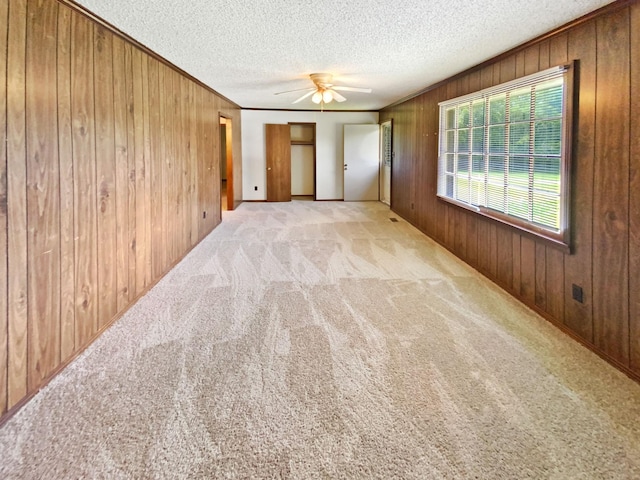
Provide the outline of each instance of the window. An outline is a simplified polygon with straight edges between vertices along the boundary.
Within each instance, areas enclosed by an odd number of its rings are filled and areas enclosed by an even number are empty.
[[[440,140],[438,170],[438,196],[446,200],[530,232],[543,236],[557,243],[568,246],[569,206],[568,186],[571,116],[571,67],[560,66],[487,89],[440,103]]]

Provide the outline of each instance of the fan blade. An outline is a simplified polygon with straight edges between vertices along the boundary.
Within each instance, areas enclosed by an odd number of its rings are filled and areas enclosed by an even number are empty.
[[[291,103],[295,104],[305,99],[310,96],[316,92],[316,89],[312,89],[312,90],[308,92],[293,102]]]
[[[274,93],[274,95],[278,95],[295,92],[301,91],[314,90],[315,90],[315,87],[311,87],[309,88],[304,88],[291,90]]]
[[[367,88],[350,87],[346,86],[333,86],[332,89],[334,90],[345,91],[358,92],[367,93],[371,93],[373,89]]]
[[[347,100],[345,97],[338,93],[333,89],[328,90],[330,91],[333,97],[333,99],[337,101],[338,102],[343,102]]]

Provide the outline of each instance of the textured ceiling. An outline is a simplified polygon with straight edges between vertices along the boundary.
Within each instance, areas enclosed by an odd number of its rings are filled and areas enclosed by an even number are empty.
[[[238,0],[229,1],[208,0],[76,0],[88,9],[244,108],[292,109],[318,109],[309,98],[293,106],[291,102],[300,96],[298,92],[275,96],[275,92],[313,86],[307,75],[316,72],[333,73],[335,84],[373,88],[372,94],[342,92],[349,101],[328,105],[333,110],[376,110],[551,30],[611,2],[607,0]]]

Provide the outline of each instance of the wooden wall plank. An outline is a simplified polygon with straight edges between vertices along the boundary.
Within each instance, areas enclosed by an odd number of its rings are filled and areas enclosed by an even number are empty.
[[[546,245],[540,241],[535,241],[535,306],[546,312],[547,304],[546,263]]]
[[[162,222],[162,269],[164,272],[170,263],[170,253],[168,231],[168,204],[169,186],[167,173],[171,155],[171,139],[169,133],[171,129],[170,117],[171,103],[168,93],[171,89],[171,78],[168,76],[166,67],[162,63],[159,67],[159,79],[160,91],[165,92],[161,97],[160,107],[161,117],[161,152],[162,156],[161,173],[161,185],[162,197],[160,200],[160,207]]]
[[[498,283],[507,289],[511,289],[513,281],[513,236],[511,230],[501,226],[496,227],[496,243],[497,247],[496,256],[496,276]]]
[[[157,191],[159,195],[158,202],[158,213],[160,221],[159,230],[159,237],[155,239],[158,244],[158,253],[156,260],[159,267],[158,271],[162,272],[166,270],[168,251],[167,253],[166,222],[166,189],[165,182],[167,155],[168,157],[167,142],[167,102],[166,93],[159,98],[159,115],[160,129],[159,150],[160,158],[158,164],[158,180]],[[159,91],[166,92],[165,71],[164,65],[158,64],[158,71]]]
[[[56,69],[57,36],[50,33],[57,30],[58,4],[47,0],[36,0],[28,3],[26,70],[27,192],[28,268],[28,390],[36,390],[60,362],[60,305],[59,180]]]
[[[406,185],[408,196],[407,201],[409,218],[415,221],[416,215],[415,207],[416,187],[416,176],[411,174],[416,173],[416,139],[417,133],[416,128],[412,128],[416,123],[417,118],[416,111],[416,106],[418,99],[414,97],[409,103],[408,107],[405,111],[405,117],[407,121],[405,133],[407,137],[407,154],[406,158],[408,162],[407,164],[409,177]]]
[[[511,251],[512,255],[512,280],[511,289],[516,295],[520,295],[521,289],[521,263],[522,259],[521,242],[521,236],[518,232],[513,232],[511,236],[512,236],[512,247]]]
[[[539,44],[539,50],[540,54],[539,59],[539,70],[543,70],[552,66],[550,63],[550,40],[545,40]]]
[[[629,260],[629,128],[619,128],[630,123],[630,92],[629,9],[624,9],[597,19],[597,74],[594,187],[594,241],[593,245],[594,305],[594,341],[600,349],[625,365],[629,365],[629,303],[623,300],[628,298]]]
[[[71,57],[73,148],[74,176],[74,202],[75,212],[74,227],[76,243],[75,249],[76,313],[75,344],[76,348],[86,345],[97,330],[97,251],[95,138],[93,72],[93,24],[81,15],[74,12],[72,16],[72,53]]]
[[[197,167],[198,155],[198,135],[196,109],[196,105],[197,85],[190,81],[189,86],[189,105],[188,109],[189,115],[189,143],[190,147],[189,151],[190,179],[190,203],[191,207],[190,216],[191,221],[190,232],[190,245],[192,246],[196,244],[198,240],[198,198],[197,187],[198,171]]]
[[[497,277],[498,240],[497,225],[493,222],[489,222],[489,263],[488,267],[489,274],[491,278],[496,279]]]
[[[462,259],[467,259],[467,213],[461,209],[452,209],[454,225],[454,248],[459,254]]]
[[[61,360],[68,358],[72,355],[75,349],[75,274],[74,199],[73,151],[72,140],[71,87],[71,10],[65,6],[59,4],[57,34],[57,110],[59,163],[60,231],[60,351]]]
[[[521,265],[520,269],[521,273],[520,290],[521,298],[529,305],[534,306],[536,302],[536,242],[527,236],[521,236]]]
[[[134,126],[133,133],[134,144],[133,185],[134,193],[133,198],[134,202],[135,230],[135,297],[139,296],[146,288],[146,268],[147,242],[145,225],[148,219],[145,215],[146,209],[145,186],[145,150],[144,127],[144,108],[142,68],[142,52],[136,48],[131,48],[131,56],[133,91],[133,122]]]
[[[629,270],[630,274],[629,282],[630,302],[629,306],[630,330],[630,368],[640,374],[640,236],[640,120],[637,114],[631,117],[630,130],[630,137],[631,141],[630,148],[630,202]],[[636,54],[631,56],[631,112],[640,112],[640,55]],[[631,8],[631,52],[640,52],[640,4],[636,3]]]
[[[211,126],[211,118],[212,102],[209,93],[205,91],[203,94],[203,126],[204,130],[203,137],[204,141],[203,162],[203,211],[207,211],[207,218],[203,219],[203,235],[206,236],[210,232],[211,198],[210,170],[211,166],[211,156],[214,154],[213,149],[213,133]]]
[[[197,156],[197,168],[198,174],[197,193],[198,215],[198,240],[204,238],[204,226],[202,216],[205,206],[205,186],[204,182],[205,174],[205,153],[206,149],[204,119],[204,90],[198,86],[196,93],[196,116],[198,137]]]
[[[0,416],[4,414],[7,409],[7,375],[8,349],[7,274],[7,261],[8,257],[7,242],[7,161],[6,142],[0,142]],[[7,45],[8,23],[8,2],[0,2],[0,133],[6,137],[7,133],[7,84]]]
[[[469,264],[473,266],[477,265],[478,252],[477,233],[477,219],[475,215],[466,214],[466,259]]]
[[[570,60],[568,56],[568,32],[564,32],[557,35],[550,39],[549,52],[549,62],[550,66],[565,64]]]
[[[403,186],[409,185],[411,181],[409,174],[410,170],[411,158],[409,152],[410,145],[409,134],[409,127],[407,117],[407,111],[409,102],[399,106],[395,109],[393,129],[392,133],[393,137],[394,160],[392,163],[392,178],[395,178],[395,183],[404,187],[391,190],[391,204],[395,212],[407,218],[411,215],[410,208],[410,194],[409,189]],[[446,220],[443,216],[443,233]],[[444,213],[444,206],[441,212]]]
[[[177,148],[176,141],[176,104],[177,102],[175,90],[176,87],[175,82],[176,77],[173,71],[167,69],[165,73],[165,84],[168,94],[168,100],[166,112],[168,139],[167,146],[167,160],[165,166],[165,182],[166,208],[164,212],[166,216],[166,246],[168,254],[168,263],[167,267],[174,263],[177,248],[175,243],[176,235],[175,213],[176,193],[175,183],[176,153]]]
[[[98,245],[97,256],[99,289],[98,302],[98,327],[101,328],[108,324],[117,312],[117,278],[116,274],[117,246],[115,137],[113,66],[113,35],[102,27],[96,26],[94,30],[94,63],[96,139],[97,199],[97,231]]]
[[[136,298],[137,292],[136,262],[137,258],[136,253],[137,242],[136,219],[136,160],[138,153],[136,150],[135,134],[136,130],[134,108],[135,110],[134,87],[134,81],[133,48],[130,44],[124,43],[124,57],[126,97],[127,106],[126,110],[127,159],[127,193],[128,191],[127,215],[128,261],[127,259],[128,271],[128,282],[127,303],[132,301]]]
[[[532,74],[540,70],[540,44],[534,44],[526,49],[524,52],[524,74],[527,75]]]
[[[525,75],[525,51],[521,51],[515,54],[515,78],[517,78],[521,77]]]
[[[151,265],[151,277],[154,281],[161,277],[163,272],[162,253],[163,244],[162,239],[163,232],[162,227],[162,213],[161,208],[162,186],[161,180],[163,152],[161,147],[163,127],[161,115],[161,105],[159,81],[159,62],[154,59],[148,59],[148,81],[150,121],[149,127],[151,138],[151,149],[149,163],[150,191],[149,195],[150,207]]]
[[[167,269],[173,262],[173,247],[172,234],[173,224],[171,223],[172,217],[170,213],[170,208],[172,204],[170,198],[173,193],[172,175],[173,147],[173,140],[172,129],[174,117],[173,114],[173,106],[174,102],[173,93],[173,77],[170,70],[163,65],[161,68],[165,95],[163,96],[165,100],[164,105],[164,127],[165,131],[164,142],[164,161],[162,173],[163,192],[162,207],[164,231],[164,249],[165,253],[163,269]]]
[[[546,277],[546,306],[547,312],[555,319],[562,320],[564,315],[565,292],[564,275],[564,253],[555,248],[547,246],[545,255],[546,265],[545,269]]]
[[[583,339],[593,343],[592,258],[594,159],[596,77],[596,22],[589,22],[568,33],[568,58],[580,60],[577,71],[577,99],[579,106],[574,126],[575,135],[573,148],[571,193],[572,199],[571,211],[572,254],[564,257],[565,306],[564,324]],[[574,284],[583,289],[583,304],[572,299],[572,288]]]
[[[500,83],[503,83],[512,80],[516,78],[516,57],[514,55],[504,58],[499,64],[500,74]]]
[[[415,113],[416,125],[414,137],[415,167],[414,185],[415,193],[414,206],[416,223],[420,229],[424,230],[426,222],[426,215],[417,212],[424,212],[427,202],[427,192],[425,186],[427,181],[426,176],[428,170],[424,156],[426,133],[425,127],[426,121],[424,110],[424,96],[416,97],[415,108]]]
[[[144,199],[143,227],[144,231],[145,256],[143,261],[144,269],[144,285],[146,290],[151,285],[153,280],[152,273],[152,250],[151,221],[151,174],[152,144],[151,127],[150,92],[149,63],[153,60],[148,56],[143,54],[141,58],[142,65],[143,109],[142,113],[143,117],[143,141],[144,145],[143,154],[144,163],[143,165],[144,179],[143,183]]]
[[[180,119],[179,123],[180,135],[180,161],[179,175],[180,201],[179,208],[180,228],[179,233],[181,234],[180,243],[180,250],[183,251],[189,248],[190,230],[190,219],[188,214],[189,194],[189,140],[188,109],[189,105],[188,84],[186,77],[180,77]]]
[[[9,7],[7,69],[12,74],[7,76],[7,168],[8,222],[8,340],[8,400],[7,407],[11,408],[27,394],[27,224],[27,193],[25,96],[26,32],[27,0],[10,0]]]
[[[181,160],[182,141],[181,128],[181,104],[180,77],[177,73],[172,71],[173,81],[173,115],[174,120],[173,129],[173,151],[172,174],[171,178],[173,191],[171,212],[173,229],[172,234],[173,241],[172,245],[173,249],[173,262],[175,262],[181,249],[181,241],[182,237],[180,211],[181,212]]]
[[[216,97],[207,91],[206,96],[207,112],[206,137],[208,141],[207,166],[206,175],[207,205],[207,225],[206,234],[210,233],[218,222],[217,218],[220,207],[220,201],[216,201],[216,194],[219,199],[220,179],[220,171],[219,164],[220,154],[219,150],[220,138],[219,121]]]
[[[114,37],[112,46],[113,54],[113,78],[114,122],[115,174],[115,201],[116,223],[116,268],[117,312],[123,311],[129,303],[129,177],[128,144],[128,101],[126,83],[125,42],[118,37]]]
[[[483,218],[478,218],[476,223],[477,235],[477,262],[478,270],[486,275],[489,273],[489,231],[490,233],[488,221]]]

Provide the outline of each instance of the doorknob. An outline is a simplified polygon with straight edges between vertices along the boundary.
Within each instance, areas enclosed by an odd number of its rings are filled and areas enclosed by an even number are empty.
[[[269,166],[267,170],[271,170],[271,166],[270,168]]]

